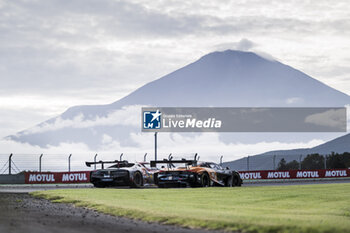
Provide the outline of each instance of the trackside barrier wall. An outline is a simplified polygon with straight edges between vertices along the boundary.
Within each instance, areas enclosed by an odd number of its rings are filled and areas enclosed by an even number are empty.
[[[67,183],[90,183],[90,171],[78,171],[76,172],[26,172],[20,174],[14,175],[4,175],[0,176],[0,184],[34,184]],[[341,178],[350,177],[350,169],[322,169],[320,170],[300,170],[278,171],[274,170],[252,171],[239,171],[240,175],[243,180],[262,180],[285,179],[300,179],[307,178],[311,179],[328,178]]]
[[[0,184],[24,184],[25,180],[25,175],[22,173],[18,173],[20,174],[8,175],[0,175]]]
[[[297,170],[281,171],[271,170],[249,171],[239,171],[240,175],[243,180],[252,180],[277,179],[292,179],[315,178],[315,179],[322,178],[333,178],[350,177],[350,169],[321,169],[319,170]]]
[[[41,184],[60,183],[89,183],[90,181],[90,171],[79,171],[77,172],[40,172],[25,172],[25,184]]]

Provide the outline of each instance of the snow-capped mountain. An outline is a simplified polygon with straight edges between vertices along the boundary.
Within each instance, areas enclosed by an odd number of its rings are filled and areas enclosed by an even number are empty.
[[[350,103],[349,96],[326,85],[299,71],[277,61],[264,58],[252,52],[247,52],[227,50],[223,52],[214,52],[204,56],[198,60],[163,77],[141,87],[125,97],[113,103],[105,105],[83,106],[71,107],[61,115],[29,129],[8,137],[13,140],[41,146],[52,145],[58,145],[63,142],[74,143],[84,143],[93,148],[98,148],[107,139],[117,141],[123,145],[132,146],[135,142],[129,138],[131,134],[140,132],[140,126],[141,106],[186,107],[199,107],[203,106],[224,107],[341,107]],[[236,134],[226,134],[222,136],[223,141],[231,141],[241,137]]]

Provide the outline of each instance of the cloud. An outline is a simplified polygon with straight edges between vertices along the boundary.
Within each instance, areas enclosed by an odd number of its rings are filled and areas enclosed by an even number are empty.
[[[247,51],[254,47],[256,45],[251,41],[250,40],[243,38],[245,39],[240,40],[237,45],[237,50]]]
[[[244,38],[237,42],[226,43],[222,43],[215,46],[214,47],[215,50],[224,50],[231,49],[245,51],[249,51],[257,45],[252,41],[245,38]]]
[[[87,119],[83,114],[79,114],[72,119],[63,119],[62,117],[58,117],[53,120],[53,122],[45,122],[30,129],[23,132],[23,135],[41,133],[58,130],[66,128],[91,128],[99,126],[115,126],[120,125],[127,126],[136,127],[140,126],[141,122],[141,107],[145,106],[133,105],[131,106],[125,106],[120,109],[111,112],[106,116],[97,116],[92,119]],[[108,140],[108,138],[104,134],[104,140]]]
[[[0,169],[7,163],[10,152],[14,154],[13,161],[20,170],[38,170],[38,163],[40,154],[44,154],[42,163],[44,171],[63,171],[67,170],[68,155],[72,153],[72,170],[90,170],[85,165],[85,161],[92,161],[95,154],[98,154],[98,160],[110,160],[119,159],[120,152],[124,154],[124,159],[131,161],[142,161],[145,153],[148,153],[147,160],[153,159],[154,153],[154,137],[152,133],[133,133],[130,138],[135,142],[137,146],[123,146],[117,141],[112,140],[110,136],[104,134],[103,141],[103,146],[97,151],[92,150],[86,145],[82,143],[62,143],[56,146],[49,146],[46,148],[42,148],[24,143],[20,143],[8,140],[0,140]],[[238,159],[248,155],[256,154],[272,150],[303,148],[313,147],[325,142],[321,140],[312,140],[305,143],[301,142],[292,143],[270,142],[262,142],[253,144],[233,143],[225,143],[221,142],[217,133],[205,133],[194,137],[176,133],[163,133],[158,135],[158,158],[166,158],[170,152],[176,158],[192,158],[196,152],[200,155],[201,160],[205,160],[218,162],[221,155],[224,155],[224,161],[230,161]]]
[[[4,87],[1,91],[5,94],[15,91],[56,93],[63,96],[68,92],[79,92],[82,96],[94,92],[95,95],[102,92],[115,93],[117,99],[143,84],[171,71],[202,56],[202,52],[212,52],[204,48],[212,48],[214,44],[222,44],[216,48],[231,48],[250,50],[258,44],[263,51],[269,53],[269,45],[274,46],[279,51],[281,46],[285,49],[293,39],[302,33],[319,38],[316,33],[326,31],[329,35],[333,29],[344,34],[350,26],[347,20],[343,19],[347,7],[339,9],[332,4],[325,1],[310,12],[308,4],[290,4],[297,6],[285,8],[285,4],[275,1],[273,7],[255,2],[242,4],[195,1],[187,4],[161,3],[150,3],[143,1],[114,1],[110,0],[96,1],[76,1],[66,4],[57,1],[37,1],[29,3],[25,1],[5,1],[0,9],[1,20],[6,23],[0,25],[0,51],[0,73]],[[333,16],[331,19],[319,17],[316,22],[312,16],[325,9]],[[340,66],[346,70],[349,66],[345,64]],[[292,45],[290,53],[296,52]],[[272,41],[272,37],[279,42]],[[130,82],[136,83],[130,86]],[[167,69],[162,67],[168,65]]]
[[[0,46],[0,75],[1,79],[0,98],[17,96],[11,105],[1,109],[8,117],[0,123],[1,128],[14,133],[20,128],[26,128],[43,120],[42,112],[45,116],[52,117],[65,110],[69,105],[92,104],[103,104],[116,101],[141,86],[173,71],[189,63],[214,50],[231,48],[251,50],[257,52],[257,48],[280,59],[284,63],[300,69],[334,87],[349,92],[349,43],[350,22],[348,19],[349,5],[347,1],[341,0],[334,5],[332,1],[322,0],[316,5],[309,2],[292,1],[288,2],[276,1],[233,1],[229,2],[211,1],[190,1],[104,0],[99,1],[85,0],[70,1],[64,4],[60,0],[46,1],[21,1],[0,1]],[[29,97],[35,95],[44,100],[34,106],[29,102],[24,111],[23,104]],[[63,125],[68,122],[56,122]],[[29,111],[36,112],[29,115]]]
[[[299,97],[290,97],[292,98],[288,98],[286,101],[287,104],[296,104],[304,102],[303,101],[303,99]]]
[[[306,123],[310,123],[315,125],[324,126],[331,128],[334,130],[346,130],[346,115],[344,116],[345,111],[342,109],[334,110],[336,109],[332,109],[324,112],[313,114],[306,117],[305,120]]]

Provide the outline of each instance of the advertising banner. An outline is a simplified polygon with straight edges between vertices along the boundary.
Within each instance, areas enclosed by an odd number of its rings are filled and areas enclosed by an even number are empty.
[[[291,179],[314,178],[333,178],[346,177],[350,177],[350,169],[322,169],[318,170],[300,170],[278,171],[274,170],[252,171],[239,171],[240,175],[243,180],[249,180],[272,179]]]
[[[60,183],[89,183],[90,181],[90,171],[78,171],[76,172],[25,172],[25,183],[28,184],[41,184]]]

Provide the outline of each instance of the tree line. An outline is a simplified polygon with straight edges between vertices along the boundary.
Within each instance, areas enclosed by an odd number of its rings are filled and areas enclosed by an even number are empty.
[[[287,163],[284,158],[280,160],[277,170],[283,170],[314,169],[324,169],[325,167],[325,156],[315,153],[313,154],[309,154],[301,161],[301,165],[298,161],[294,160]],[[349,168],[350,166],[350,153],[348,152],[347,152],[340,154],[332,152],[332,154],[326,156],[326,168],[329,169],[340,169]]]

